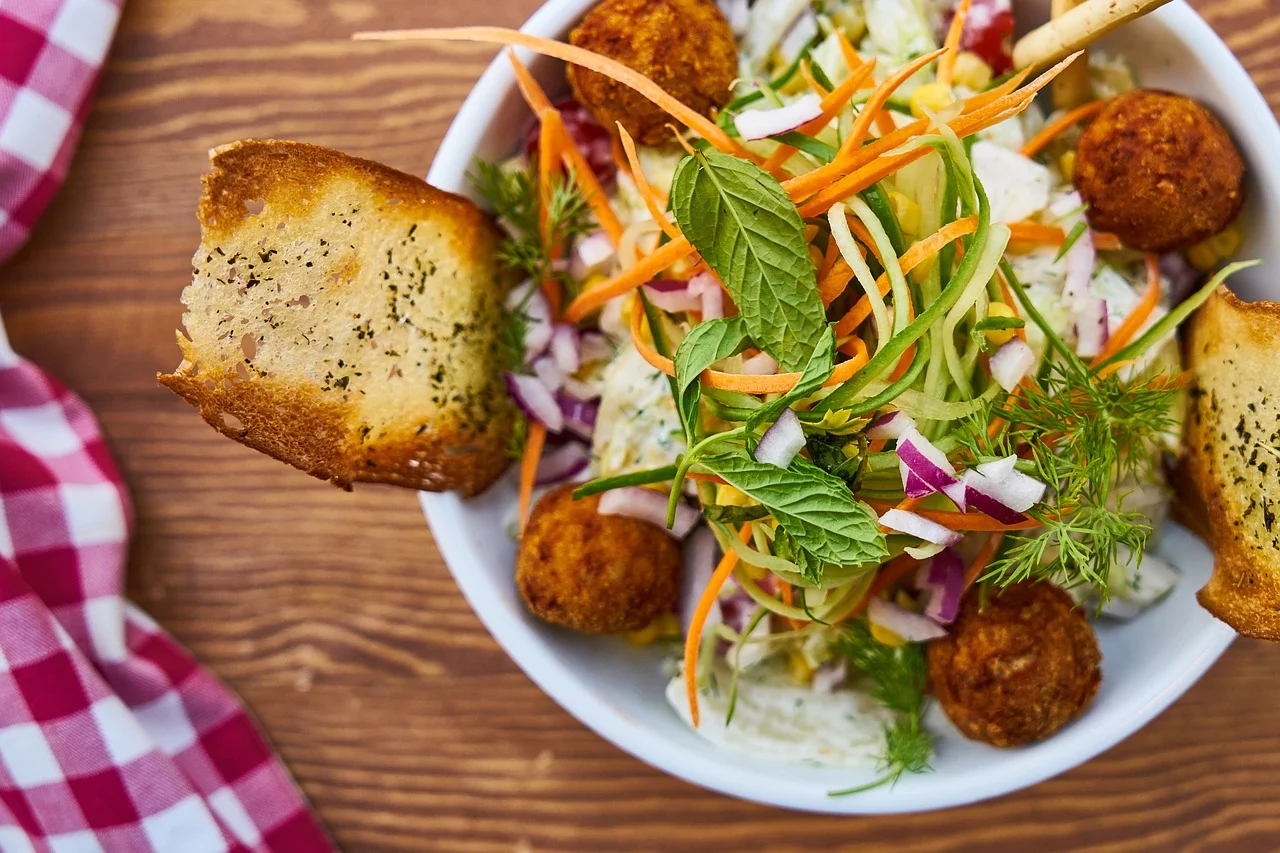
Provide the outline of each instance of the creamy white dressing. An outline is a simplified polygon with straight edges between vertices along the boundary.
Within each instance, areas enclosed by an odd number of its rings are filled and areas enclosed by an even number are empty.
[[[1017,152],[995,143],[981,140],[972,145],[972,163],[975,174],[985,190],[990,204],[992,221],[1010,223],[1027,220],[1048,206],[1053,179],[1049,169]]]
[[[666,376],[649,365],[629,341],[614,360],[605,368],[602,378],[603,391],[593,437],[592,456],[592,476],[610,476],[672,464],[683,449],[682,430]]]

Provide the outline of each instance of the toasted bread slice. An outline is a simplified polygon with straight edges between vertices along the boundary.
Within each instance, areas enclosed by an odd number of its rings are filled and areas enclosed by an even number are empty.
[[[321,147],[296,142],[244,140],[213,150],[199,209],[203,240],[194,258],[194,277],[183,293],[185,334],[177,334],[184,360],[174,373],[159,375],[159,381],[198,408],[205,420],[225,435],[346,489],[355,481],[384,482],[432,491],[457,490],[471,496],[491,484],[507,465],[505,446],[514,416],[500,373],[502,304],[512,282],[492,258],[501,236],[483,212],[468,200],[435,189],[416,177]]]
[[[1280,372],[1276,369],[1280,347],[1280,302],[1244,303],[1221,286],[1198,311],[1187,328],[1186,359],[1194,378],[1186,426],[1185,471],[1203,505],[1216,558],[1212,578],[1197,596],[1204,607],[1245,636],[1280,641]]]

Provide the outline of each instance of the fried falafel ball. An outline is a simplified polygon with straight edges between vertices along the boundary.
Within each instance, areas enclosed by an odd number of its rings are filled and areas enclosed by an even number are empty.
[[[571,44],[612,58],[647,76],[680,101],[707,116],[729,101],[732,83],[739,73],[737,44],[729,24],[713,0],[605,0],[591,10],[570,34]],[[639,144],[656,145],[671,143],[674,137],[667,125],[675,122],[667,113],[631,89],[596,72],[570,65],[567,76],[576,98],[613,134],[618,121]]]
[[[983,609],[979,587],[972,588],[965,597],[949,636],[929,644],[927,652],[929,674],[938,700],[951,721],[966,737],[1000,747],[1015,747],[1046,738],[1080,714],[1096,694],[1101,680],[1099,647],[1091,626],[1066,591],[1046,583],[1022,583],[990,591]]]
[[[1244,160],[1222,124],[1202,104],[1185,96],[1152,89],[1137,89],[1114,98],[1083,131],[1075,156],[1074,182],[1088,208],[1087,216],[1094,229],[1116,233],[1127,247],[1154,253],[1186,249],[1226,228],[1238,214],[1244,201]]]
[[[680,546],[660,527],[637,519],[598,513],[599,496],[574,500],[572,493],[576,484],[569,483],[546,493],[535,505],[520,542],[516,562],[516,581],[521,596],[532,613],[550,622],[588,634],[607,634],[641,629],[675,605],[681,576],[682,558]]]

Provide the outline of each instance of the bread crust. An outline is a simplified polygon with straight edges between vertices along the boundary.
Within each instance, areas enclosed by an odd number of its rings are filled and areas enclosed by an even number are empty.
[[[183,361],[173,373],[157,375],[160,383],[189,401],[218,432],[347,490],[355,481],[380,482],[433,491],[457,490],[471,496],[488,487],[508,465],[506,446],[514,415],[501,379],[500,308],[513,281],[493,260],[501,235],[476,204],[385,166],[305,143],[248,139],[214,149],[199,206],[203,241],[193,260],[194,276],[184,293],[186,334],[177,333]]]
[[[1276,355],[1280,350],[1280,302],[1245,303],[1221,286],[1197,312],[1187,327],[1186,360],[1194,380],[1186,425],[1186,453],[1182,464],[1195,493],[1190,498],[1202,502],[1216,561],[1211,579],[1198,594],[1199,601],[1211,613],[1246,636],[1280,641],[1280,376],[1276,370]]]

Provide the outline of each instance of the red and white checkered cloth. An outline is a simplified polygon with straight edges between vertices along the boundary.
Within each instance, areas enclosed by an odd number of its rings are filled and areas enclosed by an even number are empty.
[[[307,853],[334,849],[285,770],[233,694],[121,594],[132,507],[91,411],[82,401],[12,351],[0,325],[0,853],[213,853],[220,850]],[[0,0],[0,262],[20,245],[61,181],[120,10],[114,0]]]

